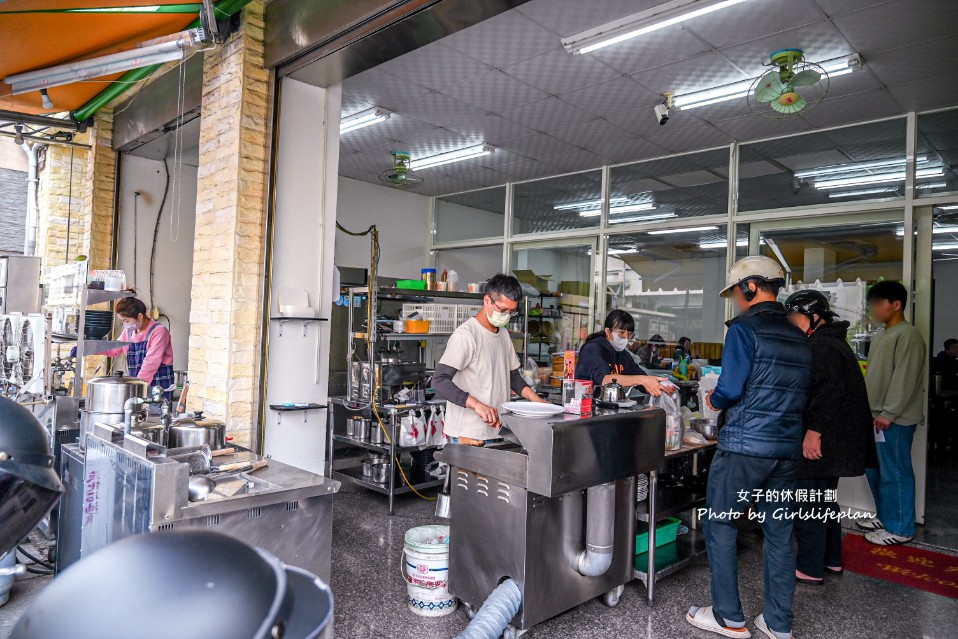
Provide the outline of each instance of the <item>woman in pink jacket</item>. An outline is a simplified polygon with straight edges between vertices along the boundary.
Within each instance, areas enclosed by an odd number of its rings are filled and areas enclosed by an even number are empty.
[[[134,297],[120,299],[116,304],[114,310],[125,328],[118,339],[131,343],[120,348],[105,351],[101,354],[114,358],[125,352],[127,359],[128,374],[147,382],[151,388],[158,386],[164,389],[170,388],[175,382],[173,366],[173,352],[170,333],[167,328],[146,316],[147,308],[142,301]],[[164,394],[172,402],[172,389]]]

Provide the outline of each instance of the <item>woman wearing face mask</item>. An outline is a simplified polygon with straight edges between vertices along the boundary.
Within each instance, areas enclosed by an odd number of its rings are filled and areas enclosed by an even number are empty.
[[[596,385],[604,385],[615,381],[624,386],[640,385],[649,395],[658,396],[664,392],[661,384],[668,379],[648,375],[625,349],[634,336],[635,325],[633,317],[627,312],[620,310],[613,310],[606,317],[603,330],[589,336],[580,350],[575,372],[576,379],[590,380]]]
[[[114,311],[122,323],[124,329],[118,339],[131,343],[125,346],[100,353],[109,357],[117,357],[125,352],[127,359],[127,374],[145,381],[152,387],[168,388],[174,384],[173,353],[170,334],[167,328],[147,316],[147,308],[142,301],[134,297],[127,297],[116,302]],[[164,393],[168,400],[172,401],[172,391]]]

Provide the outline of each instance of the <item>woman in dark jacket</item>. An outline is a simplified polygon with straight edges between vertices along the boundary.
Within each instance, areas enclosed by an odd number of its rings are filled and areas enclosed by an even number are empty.
[[[840,477],[862,476],[866,467],[877,467],[877,454],[874,441],[873,424],[863,375],[857,359],[846,340],[849,323],[837,320],[825,295],[815,290],[803,290],[791,295],[785,303],[791,321],[809,336],[812,353],[812,382],[804,418],[806,432],[803,445],[803,457],[796,489],[808,491],[809,498],[796,504],[809,516],[796,518],[794,527],[798,544],[796,579],[802,583],[822,586],[825,571],[839,575],[842,571],[841,526],[838,518],[837,488]]]
[[[613,310],[608,315],[605,321],[603,331],[590,335],[579,351],[578,360],[575,370],[575,379],[590,380],[597,386],[611,383],[613,380],[624,386],[641,385],[649,395],[658,396],[663,392],[661,383],[668,380],[648,375],[635,361],[626,348],[628,344],[634,337],[635,324],[634,319],[627,311]]]

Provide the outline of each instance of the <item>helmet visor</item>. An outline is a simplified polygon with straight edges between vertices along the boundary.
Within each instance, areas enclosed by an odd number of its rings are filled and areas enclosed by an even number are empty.
[[[54,505],[60,495],[59,491],[45,488],[0,468],[0,556],[15,548],[33,529]]]

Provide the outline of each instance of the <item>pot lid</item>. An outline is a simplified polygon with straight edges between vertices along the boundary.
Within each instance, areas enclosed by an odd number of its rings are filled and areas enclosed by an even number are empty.
[[[108,385],[138,385],[147,386],[147,383],[140,379],[135,377],[130,377],[125,375],[124,371],[114,371],[113,375],[97,377],[91,380],[87,384]]]

